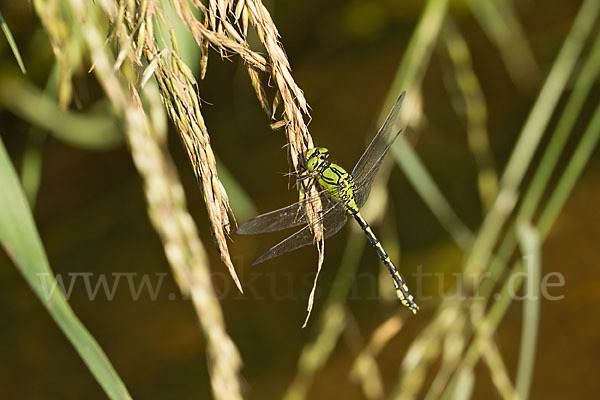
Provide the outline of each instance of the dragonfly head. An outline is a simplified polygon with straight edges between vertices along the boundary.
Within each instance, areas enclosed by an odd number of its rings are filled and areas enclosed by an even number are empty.
[[[328,158],[329,154],[328,149],[324,148],[317,147],[311,149],[306,152],[305,156],[306,166],[307,170],[312,172],[318,168],[321,164],[324,161]]]

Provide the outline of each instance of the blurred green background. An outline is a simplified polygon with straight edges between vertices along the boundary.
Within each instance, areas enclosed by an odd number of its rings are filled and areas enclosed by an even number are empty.
[[[0,2],[0,9],[21,52],[28,74],[22,77],[7,42],[0,39],[0,85],[4,86],[0,115],[0,135],[18,172],[33,147],[41,157],[41,181],[33,213],[53,271],[68,282],[70,273],[92,273],[91,282],[94,287],[100,274],[107,274],[111,286],[113,273],[136,273],[136,286],[147,273],[153,286],[164,276],[155,301],[145,289],[136,301],[123,280],[110,301],[102,291],[91,301],[81,280],[74,287],[68,303],[101,345],[134,398],[207,398],[211,395],[204,343],[191,302],[181,297],[165,258],[160,240],[149,222],[141,182],[125,143],[111,144],[108,149],[84,149],[32,128],[31,118],[18,113],[19,93],[6,97],[6,89],[13,80],[26,80],[42,91],[54,64],[52,49],[29,2]],[[278,27],[297,82],[311,107],[310,131],[318,145],[328,147],[336,160],[350,170],[376,131],[378,114],[424,5],[419,1],[270,1],[266,3]],[[301,329],[316,264],[315,249],[306,248],[252,268],[251,262],[285,234],[251,237],[231,236],[230,249],[246,294],[237,293],[212,243],[205,206],[186,154],[171,126],[169,146],[186,189],[187,201],[210,257],[215,286],[224,311],[227,329],[241,352],[248,399],[280,398],[296,374],[300,350],[314,337],[317,318],[334,278],[348,234],[347,228],[327,241],[325,265],[320,278],[312,323]],[[531,398],[594,398],[600,367],[600,319],[597,309],[600,277],[598,244],[600,240],[600,161],[596,150],[542,248],[543,273],[561,272],[566,284],[555,293],[566,296],[560,301],[542,300]],[[287,205],[297,198],[289,177],[284,132],[271,130],[238,57],[223,61],[214,51],[210,56],[206,80],[199,81],[204,114],[215,154],[256,206],[236,215],[241,223],[253,215]],[[511,77],[498,50],[463,1],[450,2],[449,13],[466,40],[487,107],[487,128],[496,171],[503,171],[521,128],[581,4],[577,1],[548,0],[515,2],[514,6],[536,62]],[[7,256],[0,252],[0,398],[45,399],[105,398],[105,394]],[[464,118],[453,109],[447,55],[438,43],[423,80],[421,124],[406,134],[456,213],[474,231],[480,226],[484,212],[477,189],[477,169],[467,142]],[[395,167],[389,180],[389,207],[385,224],[375,226],[375,232],[392,230],[397,238],[396,262],[410,284],[419,265],[431,273],[457,271],[462,255],[402,172]],[[347,378],[355,355],[374,328],[396,311],[396,303],[380,301],[374,281],[381,266],[374,251],[365,250],[348,303],[355,319],[314,381],[308,398],[364,398],[359,386]],[[420,302],[422,312],[408,321],[377,358],[386,393],[398,379],[399,364],[411,340],[427,325],[438,300]],[[508,370],[513,375],[518,361],[522,306],[515,302],[494,335]],[[74,74],[74,113],[110,114],[98,84],[85,67]],[[573,149],[597,103],[600,92],[595,84],[566,150]],[[474,399],[497,396],[485,365],[477,365]],[[437,280],[429,280],[425,292],[436,292]]]

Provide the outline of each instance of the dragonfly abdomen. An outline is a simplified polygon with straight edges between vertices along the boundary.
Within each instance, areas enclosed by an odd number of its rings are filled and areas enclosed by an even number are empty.
[[[397,295],[398,298],[403,305],[408,307],[415,315],[419,309],[410,290],[404,279],[395,266],[366,221],[358,211],[354,213],[350,212],[359,224],[367,236],[370,242],[374,247],[378,255],[392,276]]]

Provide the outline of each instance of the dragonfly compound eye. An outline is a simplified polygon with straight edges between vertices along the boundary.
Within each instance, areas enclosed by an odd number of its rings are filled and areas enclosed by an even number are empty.
[[[309,150],[308,150],[305,155],[306,166],[307,170],[312,171],[317,167],[319,161],[321,148],[314,148]]]

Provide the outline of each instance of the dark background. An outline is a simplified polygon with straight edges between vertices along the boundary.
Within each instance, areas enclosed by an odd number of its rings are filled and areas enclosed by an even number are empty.
[[[68,302],[105,351],[134,398],[205,398],[211,395],[204,344],[191,302],[180,297],[157,235],[149,223],[141,182],[126,146],[103,152],[84,151],[50,137],[44,145],[42,182],[34,214],[52,269],[68,282],[68,273],[92,272],[92,286],[100,274],[125,273],[137,273],[136,284],[147,273],[153,285],[166,273],[155,302],[145,290],[135,301],[123,281],[110,302],[102,292],[91,302],[80,280]],[[421,10],[421,2],[369,2],[366,15],[361,1],[274,1],[267,4],[279,29],[296,80],[312,108],[311,134],[318,144],[329,148],[336,160],[350,169],[376,130],[376,118]],[[244,238],[232,234],[230,248],[247,294],[238,295],[212,244],[204,203],[191,168],[173,130],[169,145],[187,192],[188,203],[210,257],[215,287],[220,296],[228,329],[244,360],[243,374],[249,399],[280,398],[295,375],[300,350],[314,336],[314,325],[301,329],[317,258],[309,247],[253,268],[250,263],[284,234]],[[600,166],[597,150],[543,247],[543,272],[560,271],[565,277],[564,301],[543,301],[531,398],[593,398],[600,366],[598,301],[600,216],[598,209]],[[0,256],[0,398],[104,398],[102,390],[4,252]],[[252,199],[260,213],[294,202],[295,191],[289,190],[283,131],[273,132],[257,102],[240,60],[223,61],[212,51],[206,80],[200,82],[203,110],[215,152]],[[423,97],[428,129],[410,133],[419,155],[458,214],[472,229],[480,225],[482,212],[476,188],[476,169],[466,142],[464,123],[451,107],[443,79],[439,57],[435,52],[423,84]],[[509,78],[499,55],[461,1],[451,3],[451,13],[468,42],[488,106],[488,128],[497,170],[502,171],[541,83],[533,83],[531,91],[518,90]],[[393,170],[388,192],[402,252],[402,267],[408,276],[420,265],[435,271],[455,268],[462,259],[451,240],[399,170]],[[579,2],[550,0],[524,2],[517,9],[540,68],[545,77],[579,8]],[[52,61],[52,52],[29,2],[0,2],[1,9],[23,54],[29,79],[42,88]],[[309,398],[364,398],[358,386],[348,381],[348,372],[356,354],[347,340],[342,340],[311,388]],[[435,312],[434,301],[422,304],[422,312],[402,329],[378,358],[387,391],[398,378],[399,364],[409,343]],[[348,302],[365,339],[395,308],[379,301],[368,279],[360,280]],[[513,303],[495,336],[512,379],[517,364],[521,325],[521,305]],[[15,164],[19,169],[29,124],[0,109],[0,133]],[[332,282],[348,233],[347,229],[327,241],[327,257],[317,293],[314,322]],[[84,103],[100,95],[92,75],[82,72],[76,75],[75,89]],[[497,396],[486,367],[479,363],[474,398]],[[366,249],[358,273],[371,277],[380,268],[375,253]],[[13,71],[15,62],[5,42],[1,40],[1,71]]]

